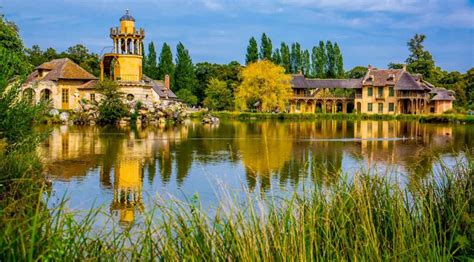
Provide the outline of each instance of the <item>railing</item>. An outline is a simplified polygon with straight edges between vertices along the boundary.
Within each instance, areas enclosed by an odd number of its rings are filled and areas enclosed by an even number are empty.
[[[338,95],[334,95],[331,94],[322,96],[314,95],[295,95],[291,98],[294,99],[354,99],[354,96]]]
[[[124,81],[135,82],[140,81],[139,75],[131,74],[122,74],[120,75],[115,77],[115,80],[120,81]]]
[[[355,94],[355,98],[358,99],[362,99],[362,94]]]
[[[110,28],[110,34],[111,36],[128,35],[140,36],[144,36],[145,34],[143,27],[138,30],[136,30],[132,33],[131,34],[127,33],[123,33],[119,27],[115,27],[117,28]]]
[[[405,94],[401,93],[403,94],[397,94],[397,98],[411,98],[409,99],[414,98],[426,98],[427,96],[427,94]]]
[[[382,100],[386,98],[382,95],[378,94],[375,96],[377,100]]]

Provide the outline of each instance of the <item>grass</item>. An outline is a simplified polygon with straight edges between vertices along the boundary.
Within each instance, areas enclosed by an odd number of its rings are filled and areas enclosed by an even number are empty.
[[[428,115],[407,115],[401,114],[397,115],[381,114],[359,114],[351,113],[353,114],[336,113],[332,114],[320,113],[258,113],[230,111],[220,111],[218,112],[212,112],[213,115],[222,119],[243,120],[256,120],[273,119],[304,120],[328,119],[343,120],[410,120],[429,123],[447,123],[451,122],[466,123],[474,123],[474,116],[458,114]],[[191,113],[191,118],[200,118],[207,113],[203,112]]]
[[[468,260],[474,258],[474,160],[459,163],[455,169],[443,167],[440,176],[428,178],[412,188],[402,188],[389,179],[362,171],[352,177],[329,186],[316,185],[285,199],[271,198],[261,199],[249,194],[243,203],[230,199],[228,203],[219,206],[214,215],[209,215],[200,205],[198,196],[187,202],[157,200],[155,210],[144,213],[144,224],[131,230],[119,228],[94,227],[99,210],[91,210],[80,220],[76,220],[73,213],[64,208],[67,202],[63,199],[57,208],[48,211],[43,204],[43,192],[32,193],[36,198],[27,215],[18,219],[5,211],[1,210],[0,261],[35,260],[164,260],[216,260],[254,261],[353,260],[370,261],[393,260],[413,261],[420,260]],[[18,205],[14,202],[9,205]]]

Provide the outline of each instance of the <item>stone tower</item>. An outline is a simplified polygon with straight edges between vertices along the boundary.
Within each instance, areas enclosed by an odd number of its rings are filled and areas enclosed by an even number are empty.
[[[142,50],[145,33],[143,28],[137,29],[135,26],[135,19],[130,15],[128,9],[126,12],[120,19],[120,27],[110,28],[110,36],[113,41],[113,47],[112,52],[104,55],[101,64],[101,81],[105,78],[109,78],[116,81],[129,82],[140,82],[142,79],[142,63],[143,57]]]

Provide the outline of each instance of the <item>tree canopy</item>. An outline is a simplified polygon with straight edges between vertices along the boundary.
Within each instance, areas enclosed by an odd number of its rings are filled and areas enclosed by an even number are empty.
[[[170,84],[171,88],[173,88],[174,78],[174,73],[175,67],[173,61],[173,57],[171,49],[171,47],[165,42],[162,47],[162,48],[159,59],[158,70],[158,79],[164,80],[166,75],[170,75]]]
[[[232,92],[227,86],[227,82],[215,78],[211,78],[209,82],[205,91],[206,97],[203,102],[204,106],[212,110],[232,110],[234,107],[234,100]]]
[[[173,91],[178,91],[182,89],[187,89],[191,92],[195,89],[196,82],[193,63],[188,51],[180,41],[177,47],[177,52],[175,72],[174,89]]]
[[[251,37],[247,48],[246,60],[246,64],[254,63],[254,62],[258,61],[259,56],[258,51],[258,45],[256,39],[253,37]]]
[[[242,110],[253,109],[264,112],[273,112],[277,111],[281,112],[285,110],[286,104],[292,95],[291,82],[291,76],[285,74],[285,69],[282,67],[274,64],[270,61],[264,60],[249,65],[242,70],[242,82],[235,93],[237,107]]]

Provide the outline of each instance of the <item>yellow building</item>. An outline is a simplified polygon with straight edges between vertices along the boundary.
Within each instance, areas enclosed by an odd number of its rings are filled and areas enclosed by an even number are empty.
[[[144,29],[135,27],[135,20],[128,12],[120,18],[120,27],[110,28],[110,36],[113,41],[113,49],[102,56],[100,64],[101,69],[100,80],[108,78],[117,82],[120,91],[128,101],[140,101],[147,106],[160,101],[170,101],[178,99],[170,89],[170,80],[168,75],[163,81],[151,79],[142,73],[142,63],[143,57],[142,50],[145,33]],[[22,88],[23,94],[29,96],[33,100],[37,102],[43,99],[50,101],[53,108],[67,110],[79,108],[79,100],[84,99],[98,101],[100,97],[96,90],[97,78],[68,58],[56,59],[38,66],[28,77]]]
[[[452,109],[452,104],[455,99],[453,91],[442,88],[437,88],[428,82],[423,80],[422,76],[418,74],[413,75],[406,71],[406,66],[402,69],[379,69],[373,68],[369,65],[367,74],[361,79],[307,79],[302,75],[294,75],[292,81],[294,95],[290,102],[289,111],[295,113],[337,113],[335,112],[346,113],[356,112],[370,114],[440,114]]]

